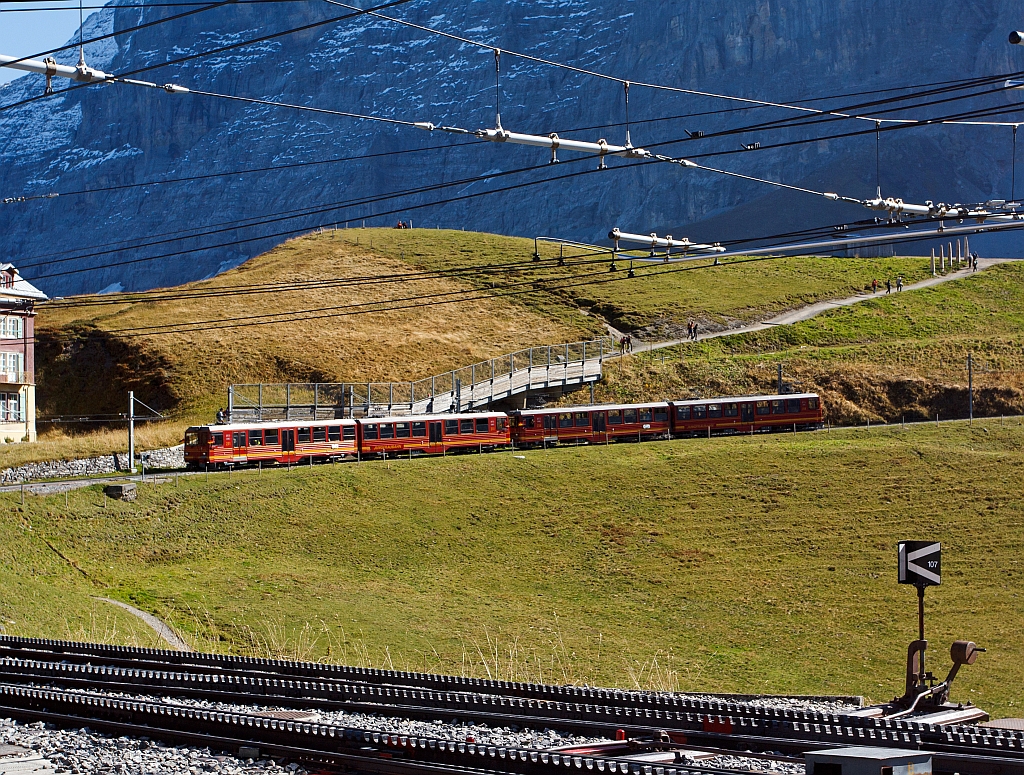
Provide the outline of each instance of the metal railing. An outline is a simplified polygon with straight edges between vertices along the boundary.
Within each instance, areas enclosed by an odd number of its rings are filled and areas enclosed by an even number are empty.
[[[427,378],[408,382],[374,383],[279,383],[237,384],[229,386],[226,421],[263,421],[437,413],[475,410],[511,396],[533,390],[581,386],[601,379],[603,360],[618,354],[612,339],[605,337],[594,340],[524,349]]]

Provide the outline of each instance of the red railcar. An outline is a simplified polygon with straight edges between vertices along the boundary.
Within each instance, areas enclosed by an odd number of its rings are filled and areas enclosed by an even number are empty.
[[[313,459],[331,460],[358,455],[357,423],[352,420],[335,419],[330,421],[289,421],[268,423],[232,424],[189,427],[185,435],[185,460],[187,467],[193,470],[265,463],[292,464]]]
[[[569,407],[535,410],[522,410],[511,413],[512,435],[517,446],[528,447],[570,442],[602,443],[619,440],[646,440],[658,438],[669,438],[671,432],[670,405],[667,401],[655,403]]]
[[[365,456],[392,455],[414,452],[437,454],[457,450],[472,450],[483,451],[510,445],[510,434],[508,416],[503,413],[474,413],[357,419],[360,453]]]
[[[795,431],[816,429],[822,424],[822,410],[819,396],[812,393],[769,395],[703,399],[671,402],[672,435],[679,437],[791,430]]]

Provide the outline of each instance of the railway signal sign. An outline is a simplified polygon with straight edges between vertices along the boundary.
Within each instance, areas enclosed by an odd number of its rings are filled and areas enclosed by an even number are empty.
[[[939,542],[919,541],[900,541],[898,545],[898,580],[900,584],[912,584],[921,589],[928,586],[941,585],[941,547]]]

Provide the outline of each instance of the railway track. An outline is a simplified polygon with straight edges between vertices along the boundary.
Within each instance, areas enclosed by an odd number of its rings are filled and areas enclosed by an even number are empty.
[[[808,751],[856,745],[932,751],[935,772],[968,775],[1024,775],[1024,732],[953,723],[955,712],[894,721],[870,716],[870,709],[836,713],[662,694],[517,683],[319,664],[7,637],[0,637],[0,715],[64,725],[86,725],[111,732],[202,744],[225,750],[254,747],[334,770],[361,770],[369,772],[430,771],[439,767],[532,775],[564,768],[636,775],[675,775],[718,771],[693,764],[686,756],[699,750],[798,759]],[[272,718],[252,706],[367,714],[428,720],[451,719],[499,727],[550,728],[609,741],[560,752],[477,744],[431,737],[411,737],[343,725]]]

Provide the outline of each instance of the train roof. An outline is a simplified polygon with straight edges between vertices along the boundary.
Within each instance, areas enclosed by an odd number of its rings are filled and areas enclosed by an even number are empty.
[[[257,429],[293,428],[306,425],[319,424],[331,425],[348,424],[355,425],[355,420],[336,418],[328,420],[296,420],[265,422],[211,424],[188,427],[187,431],[206,430],[213,432],[228,432]]]
[[[411,421],[435,421],[449,419],[468,419],[484,417],[508,417],[507,413],[498,411],[486,412],[451,413],[437,414],[415,415],[408,415],[360,418],[355,421],[359,423],[402,422]]]
[[[505,412],[473,412],[463,413],[389,416],[360,418],[355,420],[348,418],[339,418],[324,420],[309,420],[311,419],[264,422],[214,424],[190,426],[187,431],[194,431],[206,429],[212,432],[229,432],[258,429],[290,428],[313,425],[329,425],[392,422],[423,421],[449,419],[466,419],[482,417],[508,417]]]
[[[819,398],[818,394],[814,393],[790,393],[788,394],[775,394],[732,396],[709,398],[705,399],[701,398],[696,399],[676,400],[669,401],[672,405],[680,404],[684,405],[689,404],[698,404],[716,402],[728,402],[730,403],[744,401],[743,402],[786,399]]]
[[[567,406],[527,410],[516,410],[513,414],[545,414],[578,411],[602,411],[641,408],[667,407],[671,405],[695,405],[711,403],[731,403],[743,401],[755,401],[802,398],[819,398],[817,393],[792,393],[784,394],[750,395],[663,401],[657,402],[626,404],[602,404]]]
[[[630,404],[600,404],[588,405],[566,406],[538,409],[522,410],[516,410],[514,414],[539,414],[562,413],[589,410],[597,410],[602,411],[609,410],[643,408],[668,408],[670,402],[664,401],[659,402],[640,403]]]

